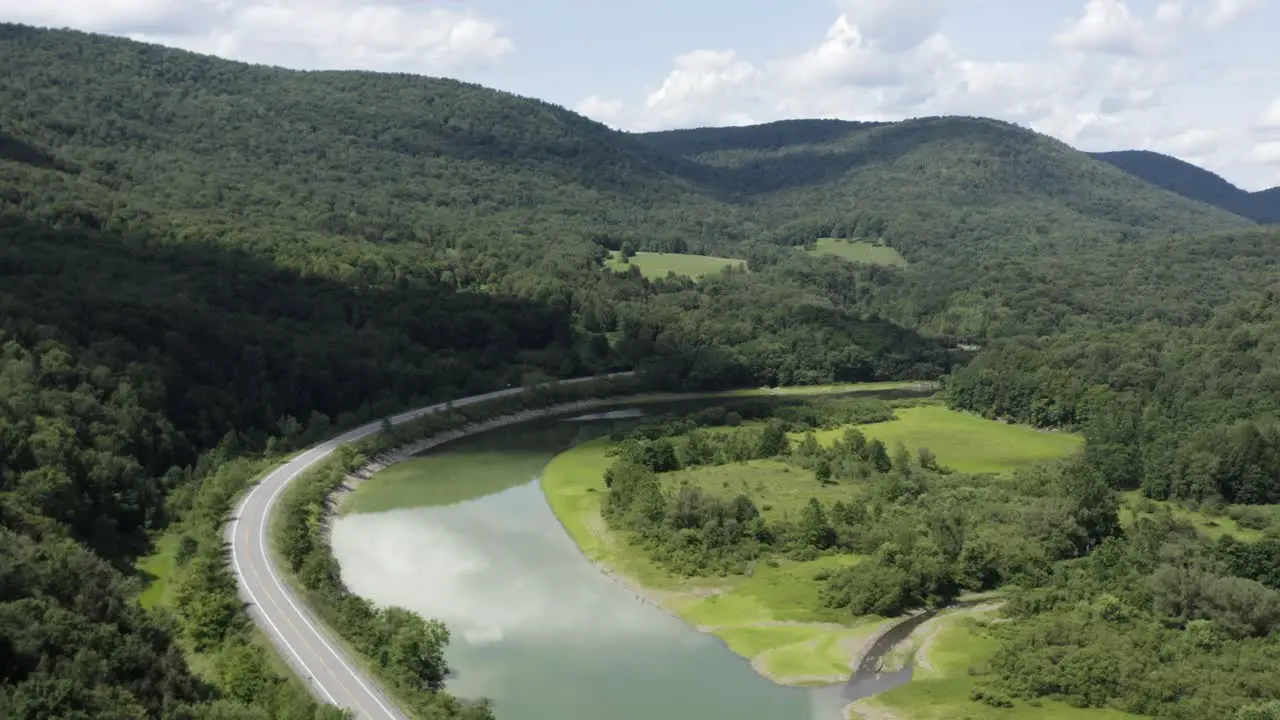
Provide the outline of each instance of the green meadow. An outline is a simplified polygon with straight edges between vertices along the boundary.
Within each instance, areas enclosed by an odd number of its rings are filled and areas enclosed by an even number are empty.
[[[833,238],[823,238],[816,241],[814,248],[810,252],[820,255],[826,255],[838,257],[852,262],[903,267],[907,266],[907,262],[897,250],[888,246],[871,242]]]
[[[787,515],[795,518],[811,497],[815,497],[827,506],[838,500],[849,500],[850,486],[835,484],[816,484],[812,471],[779,460],[765,459],[680,470],[663,475],[667,487],[677,487],[684,482],[696,486],[713,496],[730,497],[743,494],[752,499],[766,519],[774,520]]]
[[[629,263],[624,263],[617,251],[607,262],[608,266],[618,271],[624,271],[629,264],[637,266],[645,277],[655,279],[665,277],[669,272],[697,279],[705,275],[717,273],[730,266],[745,267],[745,260],[704,255],[669,253],[639,252],[629,259]]]
[[[1214,541],[1227,535],[1243,541],[1250,542],[1263,539],[1268,527],[1280,530],[1280,506],[1226,506],[1212,512],[1190,509],[1174,502],[1150,500],[1142,496],[1141,491],[1130,491],[1122,494],[1122,503],[1119,514],[1122,526],[1130,527],[1139,518],[1167,513],[1177,519],[1190,523],[1202,534]],[[1258,522],[1241,524],[1246,515],[1256,518]]]
[[[1003,423],[933,405],[897,409],[894,421],[860,426],[860,430],[870,438],[882,440],[891,452],[900,443],[913,453],[920,448],[927,448],[936,455],[940,463],[960,472],[969,473],[1004,473],[1028,464],[1059,458],[1077,451],[1083,447],[1083,437],[1069,433],[1041,431],[1030,427]],[[844,429],[817,432],[819,441],[828,444],[839,438]]]

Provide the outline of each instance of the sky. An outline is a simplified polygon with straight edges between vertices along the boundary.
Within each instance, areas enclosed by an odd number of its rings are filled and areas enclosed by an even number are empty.
[[[633,131],[760,122],[801,117],[883,120],[945,114],[980,115],[1009,120],[1056,137],[1082,150],[1150,149],[1207,167],[1247,190],[1280,184],[1280,0],[648,0],[643,3],[596,0],[0,0],[0,20],[121,35],[241,60],[304,69],[367,69],[452,77],[554,102],[617,128]]]

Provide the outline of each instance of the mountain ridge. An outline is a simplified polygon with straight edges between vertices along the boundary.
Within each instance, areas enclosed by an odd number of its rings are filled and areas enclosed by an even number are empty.
[[[1090,153],[1093,157],[1113,165],[1139,178],[1187,198],[1208,203],[1260,223],[1280,223],[1280,186],[1254,192],[1245,190],[1209,170],[1169,155],[1147,150],[1121,150]]]

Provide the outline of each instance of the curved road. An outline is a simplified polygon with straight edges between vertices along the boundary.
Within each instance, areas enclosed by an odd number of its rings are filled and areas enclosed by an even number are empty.
[[[340,643],[284,580],[269,545],[269,520],[274,507],[284,489],[297,477],[341,446],[377,433],[382,429],[380,420],[362,426],[306,450],[269,474],[248,492],[236,509],[227,529],[233,569],[238,581],[242,598],[248,602],[250,615],[275,646],[279,654],[310,686],[310,690],[319,700],[353,711],[357,718],[373,720],[409,720],[367,674],[357,667]],[[399,414],[389,419],[392,424],[397,425],[446,409],[447,403],[440,403]],[[524,388],[512,388],[452,401],[453,407],[519,394]],[[593,376],[562,381],[556,384],[570,384],[591,381]]]

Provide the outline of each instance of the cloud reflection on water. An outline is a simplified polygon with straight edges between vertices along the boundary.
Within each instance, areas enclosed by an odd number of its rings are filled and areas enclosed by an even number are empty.
[[[503,493],[451,507],[419,508],[342,517],[334,524],[333,543],[346,581],[353,590],[379,604],[397,605],[446,622],[457,639],[476,646],[500,641],[574,643],[625,639],[630,642],[673,643],[690,636],[676,619],[637,600],[627,589],[602,579],[596,569],[564,552],[573,545],[546,508],[528,500],[527,493],[541,493],[535,482]]]
[[[381,605],[397,605],[446,622],[453,636],[448,662],[458,671],[449,688],[463,697],[493,697],[499,717],[556,720],[650,720],[704,720],[709,717],[733,717],[739,720],[835,720],[839,715],[839,694],[778,687],[757,675],[745,661],[729,652],[719,639],[698,632],[664,611],[645,604],[586,561],[550,511],[537,483],[532,483],[452,506],[349,515],[335,521],[332,542],[349,588]]]

